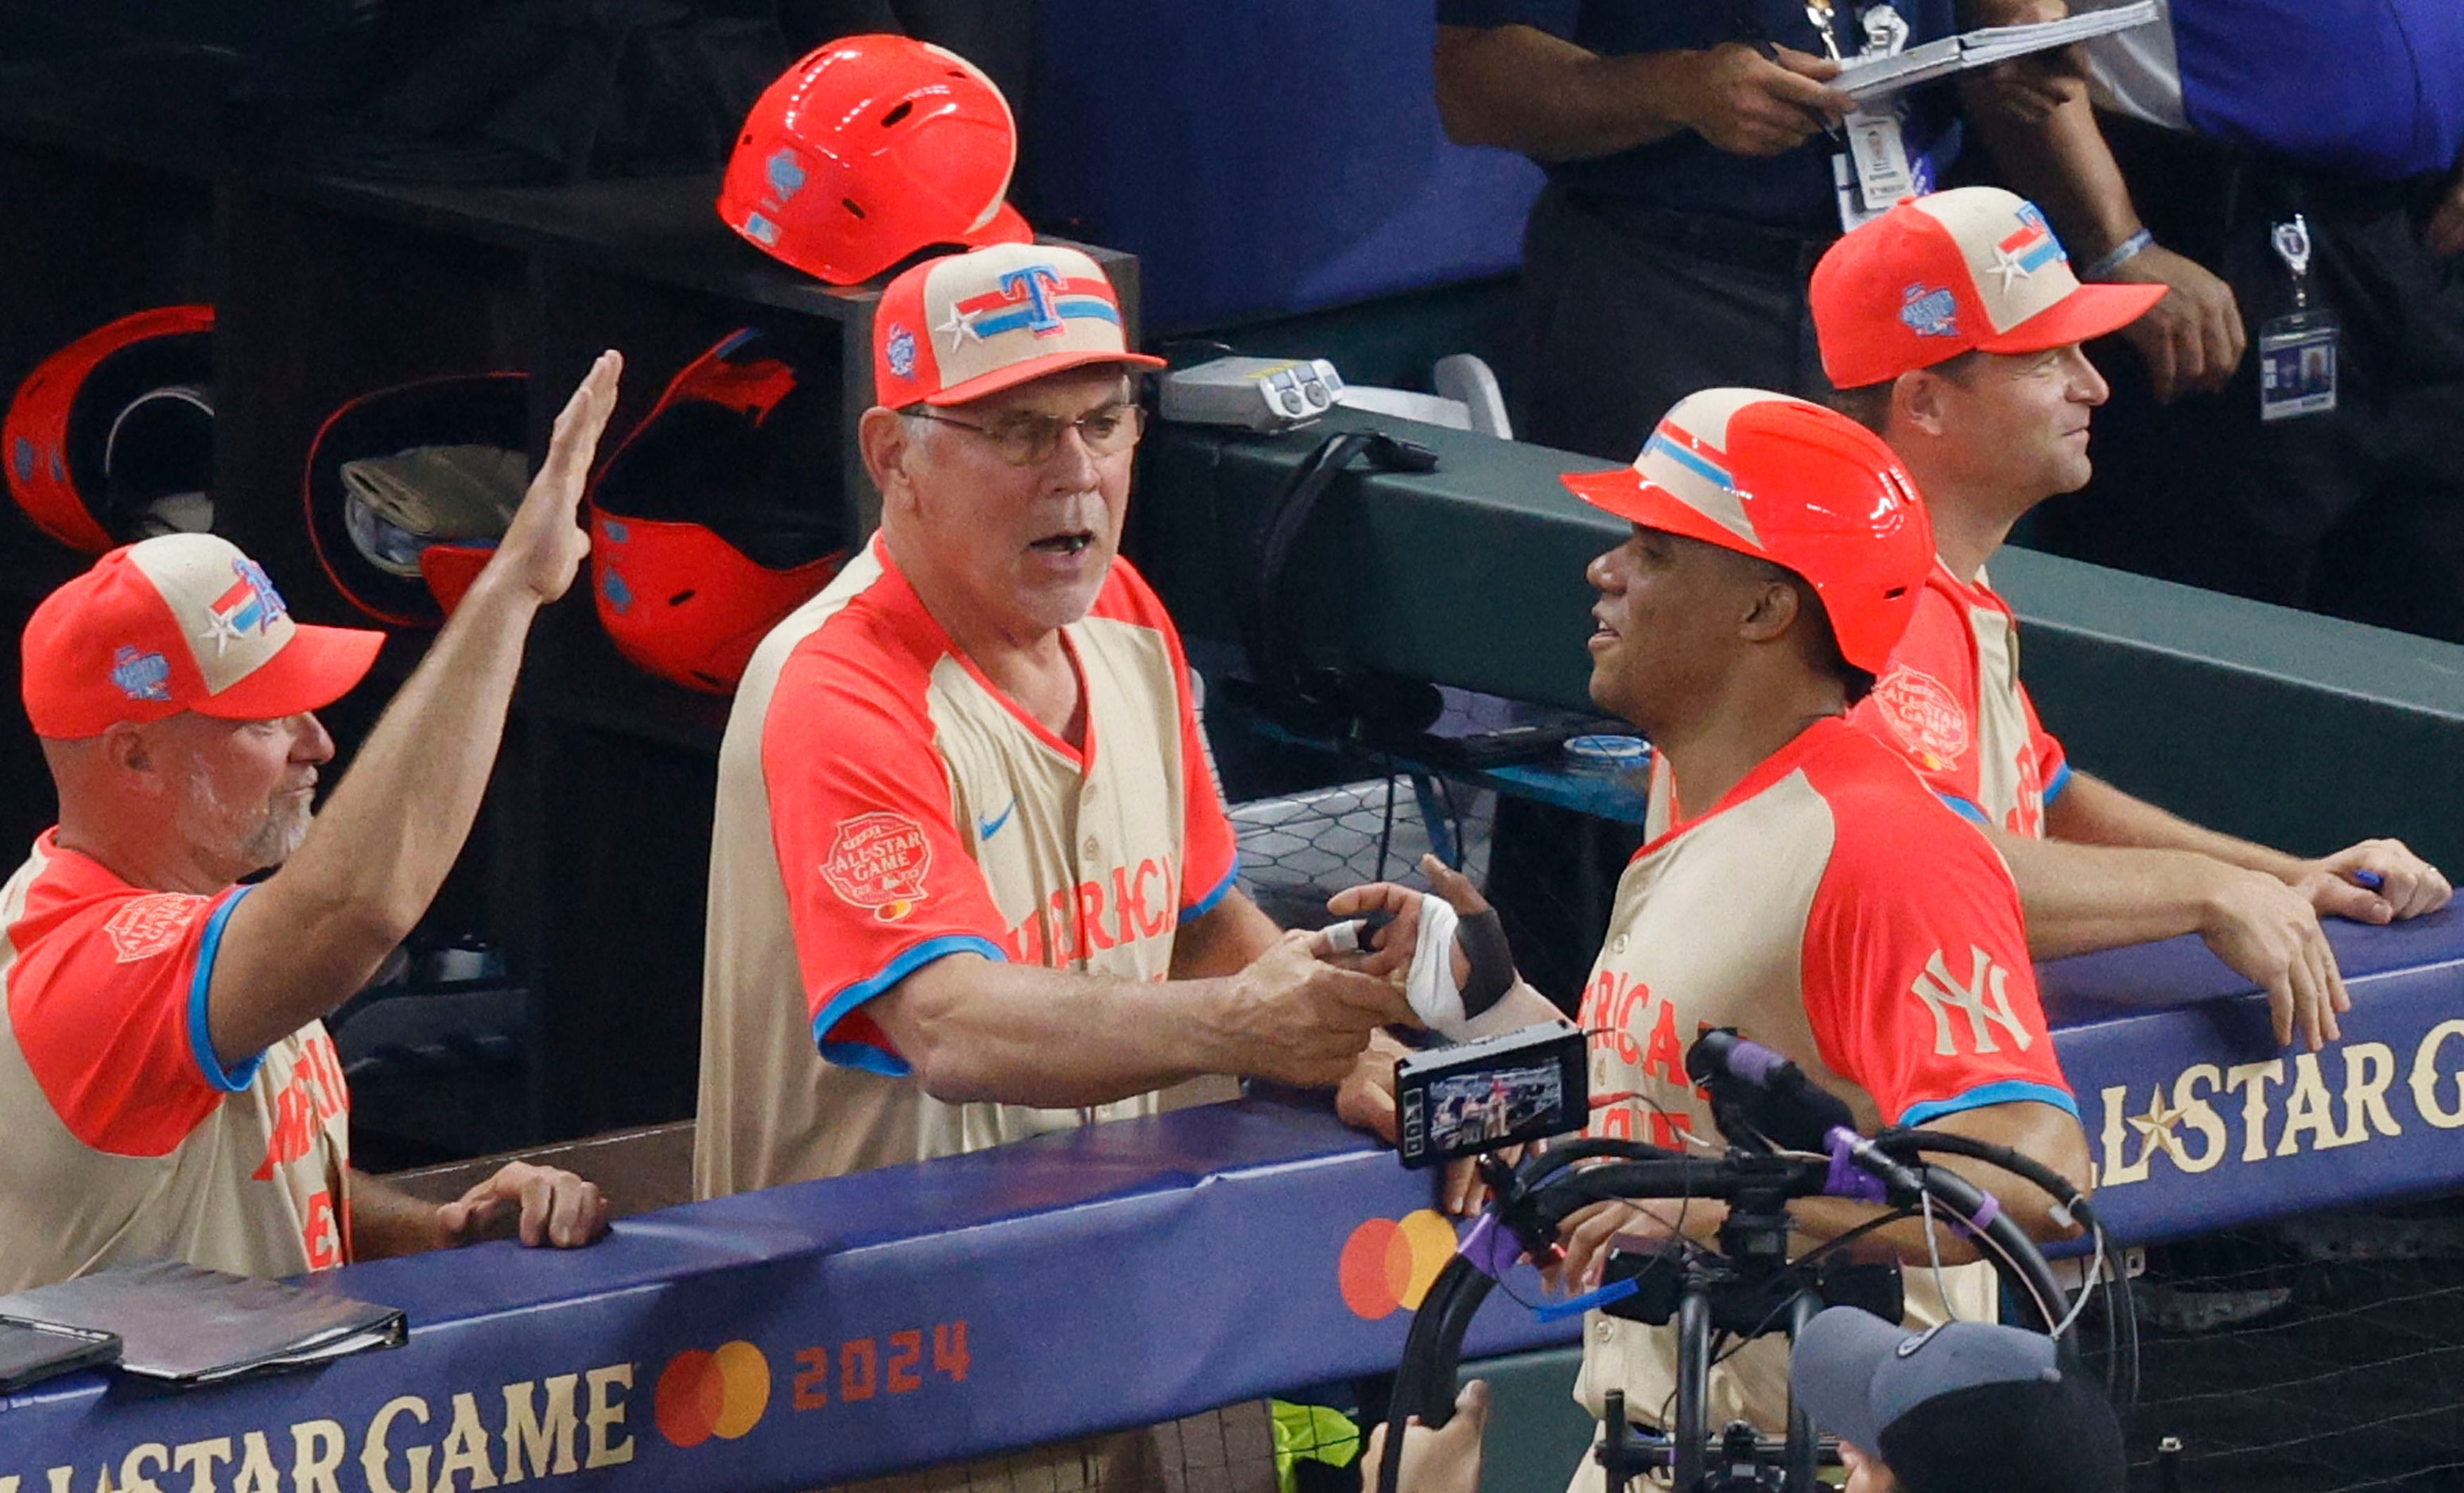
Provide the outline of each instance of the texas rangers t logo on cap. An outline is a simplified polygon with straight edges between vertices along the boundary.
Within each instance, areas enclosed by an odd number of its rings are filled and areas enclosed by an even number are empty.
[[[2021,202],[2017,209],[2018,227],[1995,246],[1995,262],[1989,273],[2000,275],[2006,292],[2015,278],[2028,277],[2049,263],[2067,262],[2067,255],[2035,204]]]
[[[263,631],[287,609],[263,570],[253,560],[241,557],[231,562],[238,580],[208,607],[209,639],[214,643],[217,653],[251,630]]]
[[[1066,318],[1093,318],[1118,325],[1119,318],[1106,286],[1077,278],[1065,278],[1052,264],[1036,264],[1001,274],[993,290],[953,302],[951,317],[939,328],[950,333],[953,351],[971,340],[981,340],[1023,330],[1038,338],[1059,337],[1067,332]]]
[[[883,293],[874,322],[875,387],[891,406],[913,402],[958,403],[1067,368],[1110,363],[1126,369],[1161,367],[1162,362],[1128,349],[1122,310],[1103,268],[1078,250],[1056,244],[1002,244],[925,261],[899,274]]]

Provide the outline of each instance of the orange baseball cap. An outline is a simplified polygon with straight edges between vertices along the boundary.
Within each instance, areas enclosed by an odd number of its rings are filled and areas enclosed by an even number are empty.
[[[2009,191],[1977,186],[1902,201],[1883,215],[1844,235],[1826,252],[1812,274],[1810,303],[1825,373],[1836,387],[1854,388],[1878,384],[1970,351],[2026,354],[2083,341],[2120,329],[2149,310],[2166,292],[2166,286],[2081,284],[2040,209]]]
[[[1844,415],[1790,396],[1749,388],[1714,388],[1687,396],[1665,414],[1632,466],[1604,472],[1564,474],[1561,481],[1579,497],[1632,522],[1770,560],[1802,578],[1820,597],[1842,657],[1857,668],[1879,675],[1908,626],[1935,554],[1930,525],[1913,481],[1886,444]]]
[[[875,398],[887,406],[959,405],[1066,369],[1098,363],[1159,369],[1165,361],[1128,350],[1119,302],[1106,273],[1085,253],[1056,245],[1004,244],[927,260],[902,273],[889,285],[875,313]]]
[[[297,625],[261,567],[222,538],[180,533],[114,549],[39,604],[22,634],[22,695],[35,734],[59,740],[97,736],[118,721],[156,721],[185,711],[233,720],[275,719],[326,706],[359,683],[372,664],[385,635],[376,630]]]

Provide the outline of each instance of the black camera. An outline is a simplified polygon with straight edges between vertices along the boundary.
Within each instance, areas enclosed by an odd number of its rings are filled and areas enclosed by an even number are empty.
[[[1584,1129],[1590,1116],[1583,1034],[1571,1023],[1560,1019],[1478,1041],[1420,1052],[1397,1061],[1397,1085],[1399,1156],[1406,1167],[1419,1168]]]

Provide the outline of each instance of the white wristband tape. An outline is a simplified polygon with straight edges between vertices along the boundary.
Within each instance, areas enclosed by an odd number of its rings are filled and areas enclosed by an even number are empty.
[[[1459,917],[1448,902],[1433,894],[1422,894],[1416,946],[1406,980],[1406,997],[1425,1026],[1451,1037],[1468,1020],[1452,966]]]
[[[1562,1014],[1542,995],[1519,979],[1477,1016],[1467,1015],[1463,993],[1455,978],[1453,962],[1460,920],[1452,907],[1435,894],[1423,894],[1419,931],[1405,991],[1416,1013],[1430,1029],[1453,1042],[1472,1041],[1549,1021],[1563,1023]]]

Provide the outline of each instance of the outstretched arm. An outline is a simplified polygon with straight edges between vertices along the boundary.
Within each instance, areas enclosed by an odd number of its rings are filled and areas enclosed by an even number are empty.
[[[2188,850],[2270,876],[2298,890],[2322,914],[2379,924],[2418,916],[2445,906],[2453,890],[2445,875],[2394,839],[2369,839],[2310,861],[2194,824],[2092,776],[2074,771],[2069,784],[2048,808],[2047,828],[2056,838],[2086,844]]]
[[[1330,1087],[1343,1080],[1373,1032],[1389,1023],[1413,1021],[1408,1001],[1386,980],[1322,963],[1318,934],[1285,933],[1245,966],[1227,976],[1153,983],[992,960],[972,953],[948,954],[911,974],[865,1006],[927,1092],[949,1103],[981,1101],[1060,1108],[1111,1102],[1206,1074],[1256,1077],[1298,1087]]]
[[[574,518],[594,450],[615,403],[622,359],[604,353],[556,421],[548,455],[494,557],[368,738],[297,852],[268,881],[238,901],[223,933],[207,1000],[214,1053],[226,1064],[240,1063],[351,997],[424,914],[468,836],[494,762],[530,624],[539,606],[564,594],[589,543]]]

